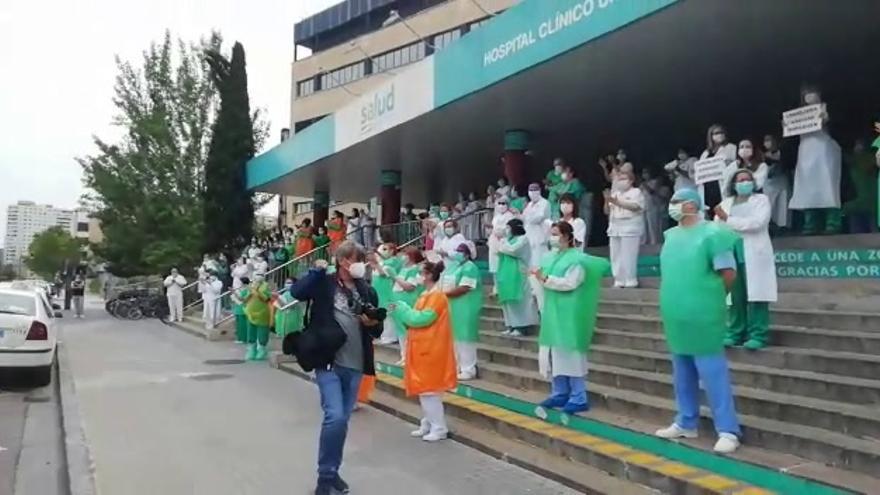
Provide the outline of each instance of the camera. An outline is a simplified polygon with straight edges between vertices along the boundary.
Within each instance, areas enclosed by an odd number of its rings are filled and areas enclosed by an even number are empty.
[[[361,314],[372,320],[381,322],[385,320],[387,316],[387,312],[386,308],[377,307],[368,303],[366,303],[361,306]]]

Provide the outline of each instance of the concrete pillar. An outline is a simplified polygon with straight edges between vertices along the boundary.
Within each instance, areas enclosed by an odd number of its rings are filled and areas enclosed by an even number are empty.
[[[525,152],[529,150],[530,140],[530,135],[528,131],[524,130],[509,130],[505,132],[504,141],[504,174],[509,184],[520,189],[526,188],[528,184],[528,175],[527,171],[528,157]]]
[[[381,175],[380,202],[381,202],[381,224],[386,225],[400,222],[401,199],[401,172],[394,170],[382,170]]]
[[[314,192],[313,203],[313,224],[315,227],[324,225],[328,218],[329,212],[329,193],[326,191],[316,191]]]

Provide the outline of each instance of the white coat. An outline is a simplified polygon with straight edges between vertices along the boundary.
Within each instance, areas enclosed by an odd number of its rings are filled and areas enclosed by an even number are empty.
[[[721,206],[728,215],[726,223],[730,228],[740,234],[743,239],[748,301],[753,302],[777,302],[777,282],[774,250],[769,234],[769,226],[771,211],[770,202],[766,195],[758,193],[750,195],[747,201],[738,204],[734,203],[735,198],[728,198],[722,201]],[[717,217],[715,222],[722,222]]]
[[[238,289],[242,287],[243,283],[241,279],[246,277],[250,279],[251,271],[247,263],[243,264],[236,264],[232,269],[231,273],[233,280],[232,289]]]
[[[529,201],[526,205],[522,214],[526,236],[529,242],[531,253],[529,264],[531,268],[539,267],[542,258],[548,250],[549,230],[546,222],[550,220],[550,202],[542,197],[535,201]]]
[[[178,274],[177,276],[170,275],[164,279],[164,285],[166,288],[166,295],[174,297],[175,296],[182,296],[182,289],[186,284],[186,280],[183,276]]]
[[[840,188],[842,165],[842,155],[840,146],[826,131],[822,130],[800,136],[800,141],[797,164],[795,169],[793,193],[789,205],[791,209],[796,210],[834,208],[840,208],[841,204],[840,195]]]
[[[504,235],[505,229],[508,222],[517,217],[514,213],[508,209],[505,213],[499,213],[496,211],[492,220],[492,229],[487,241],[488,249],[489,253],[488,258],[489,269],[490,273],[496,273],[498,266],[498,248]]]
[[[613,237],[641,237],[645,229],[644,220],[645,198],[640,189],[635,187],[630,187],[629,189],[621,191],[612,191],[611,196],[621,202],[633,206],[638,206],[639,210],[635,211],[609,203],[608,207],[609,225],[607,231],[608,236]]]

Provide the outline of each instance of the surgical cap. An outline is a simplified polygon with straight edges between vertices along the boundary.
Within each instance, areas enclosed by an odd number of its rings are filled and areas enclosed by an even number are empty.
[[[702,199],[699,193],[696,189],[684,188],[675,192],[670,202],[687,202],[694,203],[700,211],[704,208]]]

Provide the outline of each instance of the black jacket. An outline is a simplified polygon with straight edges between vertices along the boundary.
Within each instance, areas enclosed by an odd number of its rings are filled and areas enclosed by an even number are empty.
[[[311,269],[307,275],[296,282],[290,290],[290,294],[297,300],[310,302],[310,308],[307,317],[311,325],[315,325],[319,328],[336,325],[334,311],[334,300],[338,285],[336,275],[327,274],[325,269]],[[371,326],[361,325],[364,362],[363,369],[364,374],[371,376],[375,375],[373,340],[379,338],[383,330],[382,323]],[[361,298],[374,306],[378,307],[378,297],[374,288],[364,280],[355,280],[355,286]]]

